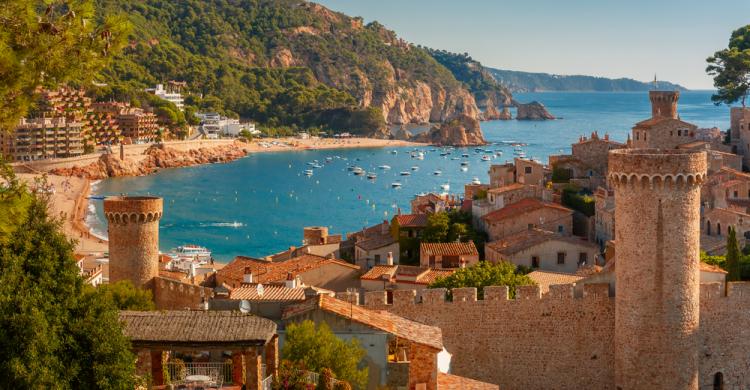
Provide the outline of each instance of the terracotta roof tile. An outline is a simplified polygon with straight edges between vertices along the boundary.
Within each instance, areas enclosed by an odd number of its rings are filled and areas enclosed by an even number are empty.
[[[562,273],[536,270],[527,275],[540,286],[540,289],[543,294],[549,292],[549,285],[568,284],[576,283],[585,277],[580,275]]]
[[[437,380],[438,384],[437,389],[440,390],[499,390],[499,386],[494,384],[487,383],[472,379],[455,375],[442,373],[439,371]]]
[[[466,255],[478,255],[478,251],[475,244],[471,241],[465,243],[461,242],[441,243],[420,243],[420,253],[428,256],[432,255],[437,256]]]
[[[286,307],[281,318],[287,319],[312,310],[320,309],[368,326],[397,336],[410,341],[440,350],[443,348],[442,335],[440,328],[412,321],[388,312],[371,310],[334,298],[324,295],[320,295],[302,303]]]
[[[237,284],[243,283],[244,271],[247,266],[253,272],[253,281],[257,283],[268,283],[282,281],[286,280],[289,273],[295,276],[313,269],[330,264],[334,264],[355,269],[359,269],[359,267],[338,259],[334,259],[308,254],[277,262],[271,262],[263,260],[239,256],[216,273],[220,279]]]
[[[715,265],[708,264],[702,261],[700,263],[700,271],[705,272],[712,272],[717,273],[728,274],[728,272],[719,267]]]
[[[427,285],[435,281],[437,278],[449,276],[456,271],[452,269],[441,269],[425,268],[413,266],[397,265],[390,266],[384,265],[377,265],[372,268],[366,273],[359,278],[363,280],[387,280],[391,282],[402,283],[407,283],[423,285]]]
[[[526,187],[524,184],[518,183],[515,183],[504,186],[495,188],[488,190],[488,193],[499,194],[516,190],[524,189]]]
[[[427,227],[428,214],[403,214],[401,215],[397,215],[396,219],[400,227]]]
[[[598,249],[597,245],[581,238],[573,236],[566,236],[556,233],[539,229],[530,229],[503,238],[503,239],[487,243],[488,247],[498,253],[507,255],[511,255],[543,243],[550,241],[558,241],[567,242],[578,245],[590,247]]]
[[[551,209],[567,213],[572,213],[573,211],[561,205],[554,203],[546,202],[533,198],[525,198],[517,202],[506,206],[498,210],[489,213],[483,217],[483,220],[490,222],[495,222],[511,218],[537,210],[545,208]]]
[[[254,283],[252,284],[242,284],[242,286],[231,290],[229,298],[236,300],[265,301],[305,301],[305,292],[304,288],[290,288],[280,285],[261,285]],[[260,289],[258,286],[262,286]]]

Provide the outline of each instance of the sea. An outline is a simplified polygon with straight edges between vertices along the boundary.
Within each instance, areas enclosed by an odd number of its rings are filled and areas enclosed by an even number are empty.
[[[92,187],[95,195],[157,195],[164,198],[164,214],[160,226],[160,249],[165,252],[182,244],[196,244],[209,248],[218,262],[227,262],[238,255],[260,257],[302,245],[302,227],[307,226],[327,226],[331,234],[352,232],[392,218],[397,212],[410,213],[410,200],[418,193],[432,192],[462,193],[464,185],[476,178],[487,183],[489,164],[513,161],[515,143],[521,143],[526,156],[546,162],[549,155],[570,153],[570,147],[579,137],[597,131],[600,136],[607,134],[614,140],[625,141],[634,123],[650,117],[650,105],[647,92],[549,92],[545,93],[520,93],[513,96],[520,102],[541,101],[554,116],[562,119],[550,121],[488,121],[481,124],[484,135],[490,144],[482,148],[493,152],[478,152],[473,148],[457,148],[449,155],[441,156],[441,148],[419,147],[425,154],[424,161],[410,157],[413,147],[270,152],[254,154],[230,163],[161,170],[147,177],[112,178],[98,182]],[[681,92],[678,108],[681,119],[703,127],[718,127],[723,130],[729,128],[729,107],[715,105],[710,101],[711,91]],[[95,233],[107,237],[101,200],[91,200],[87,222]],[[370,180],[346,170],[352,164],[377,174],[377,179]],[[468,170],[461,171],[461,161],[468,161]],[[484,155],[492,155],[491,162],[481,160]],[[304,175],[306,168],[314,171],[312,176]],[[314,169],[310,164],[317,162],[323,167]]]

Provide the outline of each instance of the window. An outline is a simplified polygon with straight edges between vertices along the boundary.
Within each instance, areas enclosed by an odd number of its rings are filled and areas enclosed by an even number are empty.
[[[738,198],[738,192],[736,189],[734,192],[734,198]]]
[[[532,256],[531,259],[531,267],[534,268],[538,268],[539,266],[539,257],[537,256]]]
[[[532,230],[534,228],[534,224],[530,224],[532,223],[528,224],[528,230]]]
[[[638,140],[639,140],[639,134],[640,134],[639,132],[635,132],[635,139]]]
[[[377,255],[374,255],[375,264],[379,264],[380,262],[381,256],[379,254],[375,254]]]
[[[579,255],[579,260],[578,265],[583,265],[587,263],[587,253],[585,252],[580,252]]]
[[[557,255],[557,264],[565,264],[565,258],[566,256],[565,252],[558,252]]]
[[[673,132],[674,131],[670,130],[670,136],[673,136]]]
[[[524,167],[524,172],[527,174],[531,174],[532,172],[532,167],[528,166]]]
[[[563,233],[564,231],[564,226],[562,225],[558,225],[557,231],[559,232],[557,233]]]
[[[680,130],[678,130],[677,133],[678,136],[681,136],[682,135],[682,131]]]
[[[719,223],[717,223],[717,235],[721,236],[721,224]]]
[[[711,234],[711,222],[709,221],[707,221],[706,230],[708,236],[712,235]]]
[[[723,386],[724,382],[723,379],[723,375],[721,372],[717,372],[714,376],[714,380],[713,387],[714,390],[723,390]]]

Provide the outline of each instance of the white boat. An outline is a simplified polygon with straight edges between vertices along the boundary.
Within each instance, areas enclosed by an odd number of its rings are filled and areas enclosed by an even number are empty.
[[[360,176],[365,174],[366,173],[365,170],[360,167],[354,167],[352,170],[352,172],[356,175]]]
[[[416,159],[420,160],[424,160],[425,156],[423,152],[418,152],[416,156]]]
[[[447,183],[445,183],[440,186],[442,190],[447,191],[451,190],[450,189],[450,185]]]
[[[198,264],[205,264],[211,261],[211,252],[207,248],[196,245],[182,245],[170,251],[170,255],[171,255],[182,261],[190,261],[194,262]]]
[[[491,159],[491,157],[487,155],[483,155],[481,159],[483,160],[481,161],[490,161]]]
[[[305,169],[303,173],[307,176],[312,176],[313,174],[313,170],[309,169],[306,170]]]
[[[481,180],[480,182],[479,178],[475,177],[473,178],[471,183],[476,185],[480,185],[481,184]]]
[[[396,154],[399,152],[397,150],[393,150],[392,149],[391,154]]]
[[[461,166],[468,166],[469,164],[469,162],[467,161],[462,161],[461,164]]]
[[[394,188],[399,188],[403,185],[399,182],[393,182],[392,184],[391,182],[391,187]]]
[[[419,170],[419,166],[412,166],[411,169],[412,171],[416,171]]]
[[[464,166],[463,166],[459,169],[464,172],[468,171],[468,167]]]
[[[461,158],[457,157],[452,157],[451,160],[458,160]]]
[[[377,167],[380,169],[385,170],[389,170],[392,168],[388,165],[382,165]]]
[[[326,162],[330,162],[333,161],[333,157],[326,157]]]
[[[370,179],[375,179],[377,178],[377,174],[373,172],[371,172],[367,174],[367,178]]]
[[[323,168],[323,165],[317,163],[311,166],[314,168]]]
[[[461,156],[461,157],[466,158],[470,157],[469,156],[469,154],[467,153],[463,153]]]
[[[407,176],[411,175],[411,172],[407,171],[401,171],[400,174],[402,176]]]
[[[440,170],[436,170],[433,172],[433,176],[434,175],[438,176],[442,174],[442,171]]]

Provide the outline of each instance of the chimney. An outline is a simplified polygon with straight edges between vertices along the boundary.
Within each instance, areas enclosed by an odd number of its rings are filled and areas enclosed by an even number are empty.
[[[384,235],[389,233],[389,226],[388,221],[384,220],[382,224],[381,225],[381,233]]]
[[[253,275],[250,267],[245,267],[244,270],[243,279],[243,283],[253,283]]]
[[[287,275],[285,283],[285,287],[290,288],[296,288],[297,286],[297,281],[292,272],[288,272]]]
[[[389,266],[393,266],[394,264],[394,260],[392,252],[388,252],[387,255],[387,263],[385,263]]]

